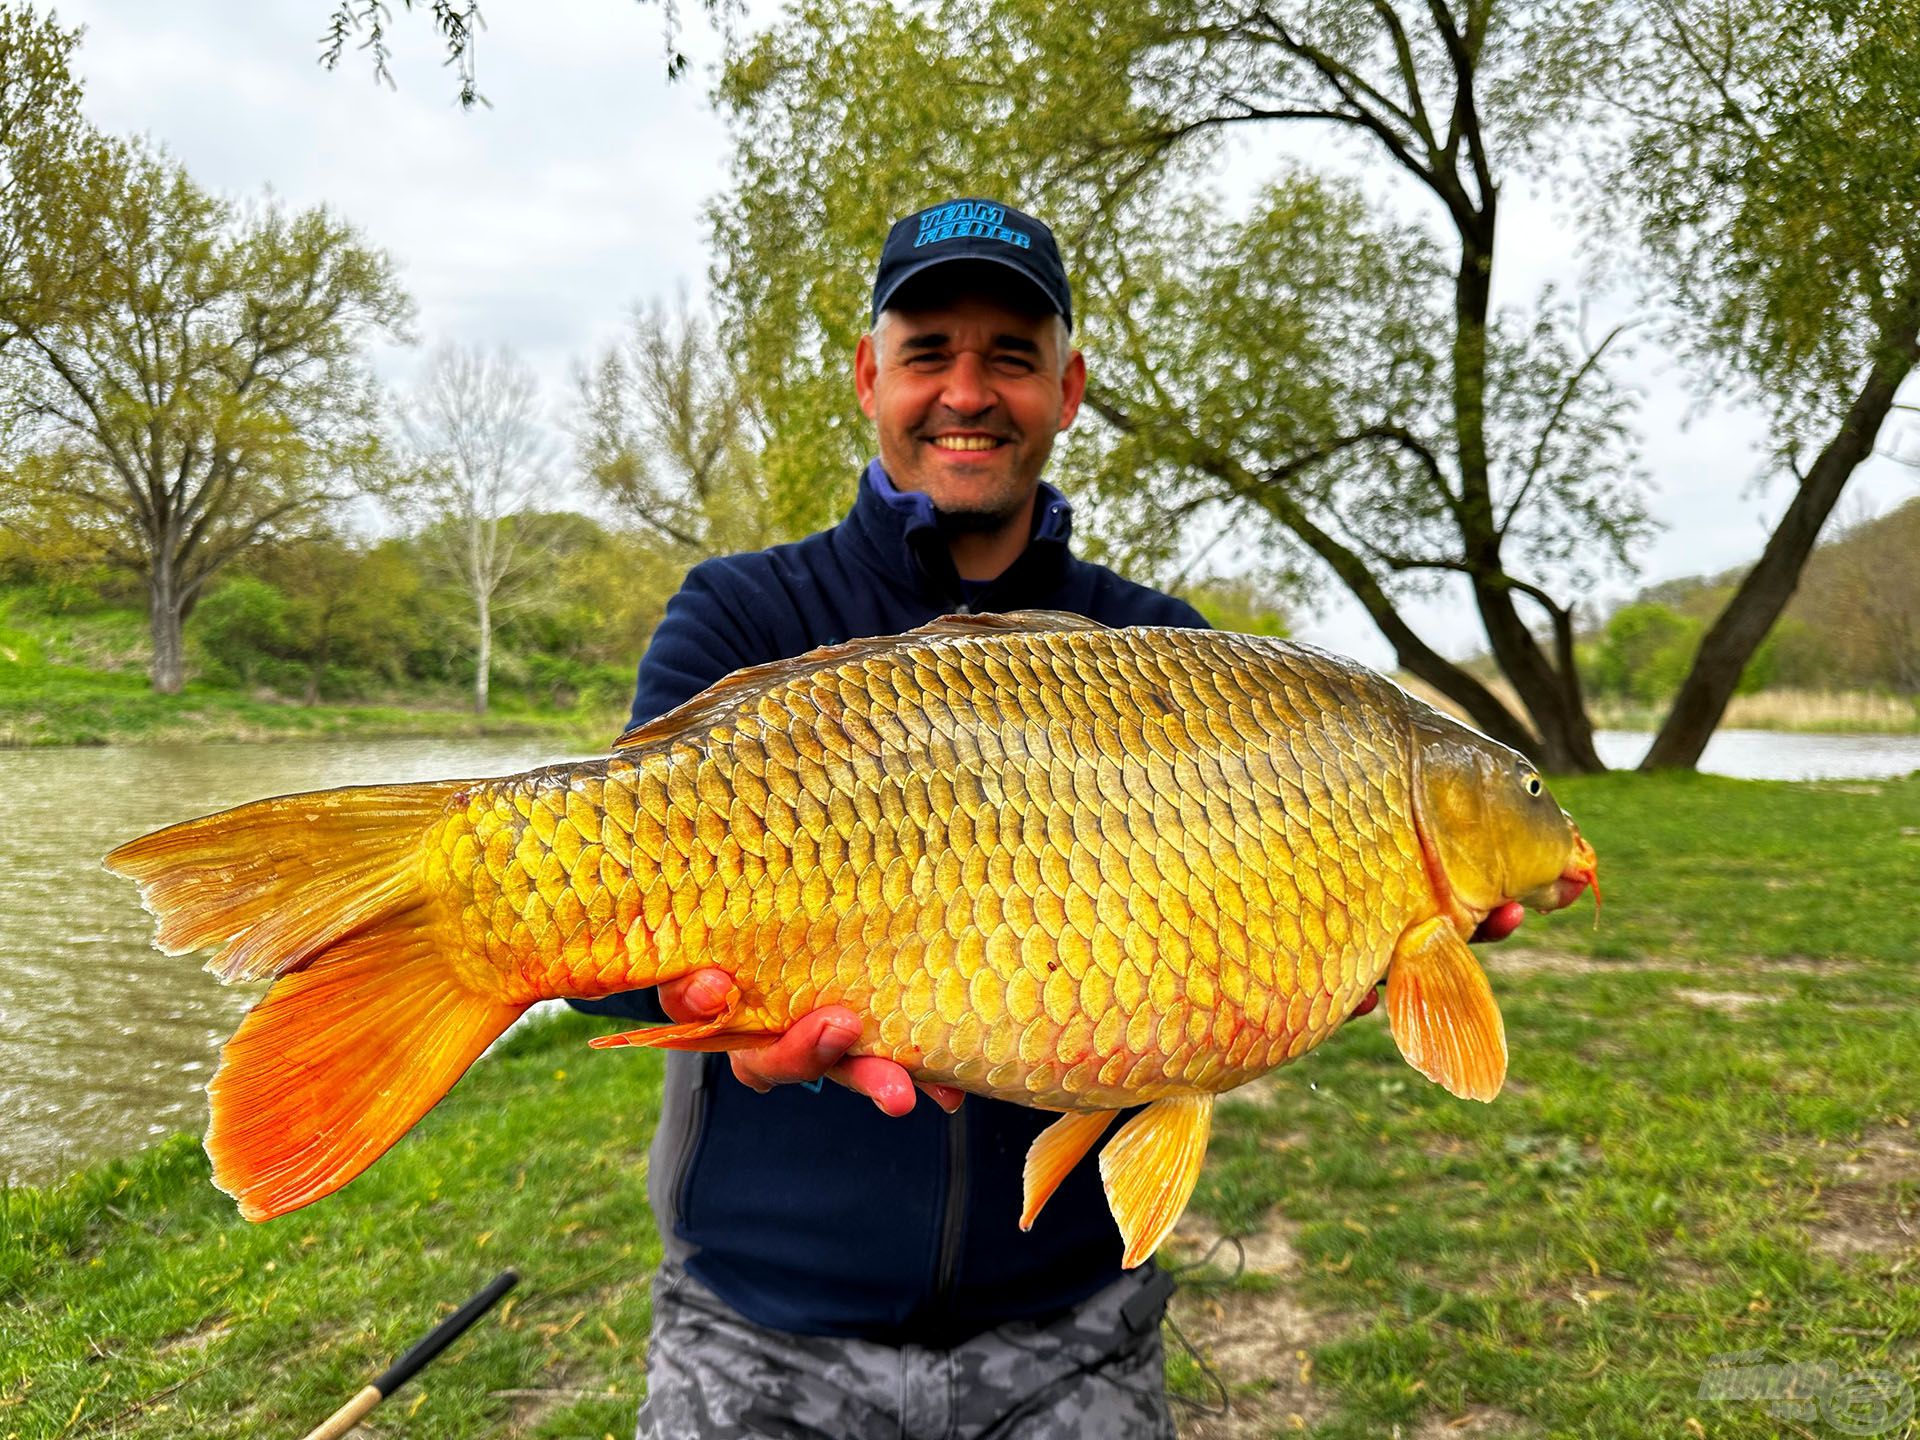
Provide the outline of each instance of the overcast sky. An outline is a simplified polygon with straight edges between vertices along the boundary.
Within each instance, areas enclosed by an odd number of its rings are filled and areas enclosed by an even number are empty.
[[[572,399],[571,367],[611,341],[634,302],[705,289],[707,229],[702,209],[726,184],[728,137],[705,100],[715,44],[692,6],[683,45],[701,64],[687,80],[665,83],[660,9],[620,0],[494,0],[478,50],[480,84],[493,106],[462,112],[424,16],[397,14],[390,32],[398,90],[375,85],[366,56],[351,51],[336,74],[317,67],[318,42],[334,1],[79,0],[56,7],[61,20],[87,27],[78,62],[91,119],[108,131],[146,134],[169,148],[201,183],[238,197],[273,192],[295,206],[327,202],[393,255],[418,306],[419,339],[512,347],[536,370],[556,413]],[[1787,497],[1785,487],[1753,488],[1764,424],[1755,415],[1716,409],[1683,424],[1695,404],[1673,362],[1645,342],[1625,376],[1642,392],[1643,457],[1655,478],[1654,510],[1669,528],[1647,551],[1645,579],[1714,571],[1754,557]],[[1496,302],[1522,303],[1548,280],[1575,296],[1584,290],[1577,234],[1549,204],[1512,192],[1504,194]],[[1335,598],[1318,617],[1300,616],[1304,636],[1379,665],[1391,655],[1358,607]],[[1879,513],[1920,491],[1920,472],[1880,459],[1856,476],[1844,507]],[[1419,624],[1439,649],[1457,656],[1485,646],[1472,610],[1457,598],[1418,607]],[[422,351],[389,348],[378,357],[383,374],[404,384]]]

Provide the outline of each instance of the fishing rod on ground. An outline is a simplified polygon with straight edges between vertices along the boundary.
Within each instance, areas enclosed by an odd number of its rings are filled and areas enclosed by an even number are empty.
[[[504,1270],[449,1317],[443,1320],[385,1371],[303,1439],[308,1440],[341,1440],[357,1423],[429,1363],[497,1303],[519,1280],[516,1270]]]

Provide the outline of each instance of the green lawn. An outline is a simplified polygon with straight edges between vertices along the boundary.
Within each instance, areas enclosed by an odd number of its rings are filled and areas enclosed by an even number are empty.
[[[620,728],[621,715],[498,706],[484,718],[452,703],[409,705],[325,704],[306,706],[192,681],[179,695],[155,695],[143,673],[94,671],[58,666],[25,667],[0,661],[0,746],[78,745],[194,741],[275,740],[330,737],[376,738],[405,735],[475,736],[480,735],[555,734],[601,746]]]
[[[1175,1387],[1203,1402],[1214,1371],[1234,1394],[1230,1416],[1189,1415],[1192,1435],[1450,1436],[1460,1434],[1759,1437],[1836,1434],[1813,1408],[1776,1416],[1757,1401],[1700,1398],[1715,1357],[1759,1350],[1770,1362],[1891,1371],[1920,1384],[1920,1129],[1920,781],[1831,787],[1620,775],[1555,786],[1599,851],[1606,904],[1598,930],[1585,903],[1485,953],[1513,1052],[1509,1087],[1491,1107],[1453,1100],[1400,1062],[1376,1014],[1223,1107],[1188,1233],[1243,1236],[1248,1268],[1236,1277],[1231,1247],[1186,1273],[1176,1313],[1200,1360],[1169,1341]],[[659,1253],[644,1203],[644,1143],[656,1109],[657,1059],[583,1051],[588,1022],[570,1017],[521,1032],[349,1192],[261,1228],[238,1221],[189,1138],[54,1188],[0,1197],[0,1437],[300,1434],[435,1319],[508,1263],[524,1274],[512,1310],[479,1326],[377,1419],[382,1436],[592,1436],[629,1434],[649,1321],[645,1280]]]

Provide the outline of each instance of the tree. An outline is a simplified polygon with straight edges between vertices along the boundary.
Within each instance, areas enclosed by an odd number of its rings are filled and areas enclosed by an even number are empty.
[[[172,161],[136,145],[119,148],[90,199],[87,222],[99,239],[100,261],[89,272],[86,304],[29,312],[14,343],[17,395],[33,452],[15,473],[41,502],[64,507],[93,528],[115,559],[142,574],[149,592],[155,690],[176,693],[184,680],[183,624],[212,578],[255,543],[294,532],[332,505],[379,483],[374,393],[359,347],[370,330],[398,331],[409,310],[386,255],[363,245],[351,227],[321,208],[292,214],[270,205],[244,212],[201,189]]]
[[[1645,769],[1694,766],[1751,657],[1791,599],[1814,546],[1853,472],[1870,454],[1920,356],[1920,51],[1920,2],[1908,0],[1861,6],[1834,0],[1659,0],[1626,10],[1622,51],[1632,58],[1606,94],[1632,128],[1619,165],[1604,168],[1604,203],[1616,222],[1625,211],[1670,302],[1675,335],[1702,365],[1703,385],[1755,398],[1773,413],[1778,464],[1795,481],[1792,497],[1755,564],[1711,625],[1645,760]]]
[[[458,82],[457,98],[463,109],[489,103],[477,87],[477,35],[486,28],[477,0],[400,0],[403,10],[425,12],[445,51],[444,64],[455,72]],[[386,28],[391,22],[391,0],[336,0],[321,41],[320,64],[329,71],[337,68],[350,42],[370,55],[375,79],[393,85]],[[678,49],[679,8],[674,0],[661,0],[665,23],[665,67],[668,80],[679,78],[690,65],[687,56]],[[701,0],[702,7],[711,17],[730,18],[738,0]]]
[[[507,353],[443,347],[435,352],[406,412],[405,429],[413,450],[413,492],[432,520],[426,536],[460,580],[473,609],[475,636],[474,706],[479,715],[488,710],[495,616],[542,552],[537,528],[526,523],[537,502],[551,494],[553,445],[542,421],[535,381],[524,365]]]
[[[672,309],[656,304],[635,309],[626,336],[579,378],[579,410],[575,428],[579,467],[589,483],[644,533],[680,549],[688,560],[734,550],[760,548],[793,529],[782,524],[763,478],[758,424],[749,408],[735,364],[719,347],[710,322],[691,312],[683,295]]]
[[[1623,564],[1647,528],[1639,476],[1626,446],[1626,402],[1604,368],[1616,335],[1585,341],[1573,314],[1547,297],[1531,316],[1494,315],[1490,301],[1500,175],[1550,140],[1570,109],[1541,78],[1576,68],[1586,5],[1431,4],[1416,18],[1386,0],[1274,5],[1205,0],[1151,7],[1106,0],[1065,27],[1041,0],[949,1],[909,14],[859,0],[813,0],[736,57],[721,87],[739,138],[731,192],[715,209],[726,319],[764,412],[781,418],[768,447],[770,467],[852,466],[843,359],[865,318],[857,303],[888,221],[944,193],[1014,195],[1058,219],[1082,289],[1083,333],[1098,359],[1088,401],[1107,426],[1090,459],[1109,485],[1151,490],[1168,520],[1185,521],[1215,506],[1254,516],[1325,566],[1363,603],[1405,668],[1460,703],[1482,729],[1560,769],[1600,769],[1573,659],[1573,602],[1596,567]],[[1313,173],[1283,173],[1238,217],[1205,190],[1202,172],[1223,132],[1268,124],[1313,125],[1360,140],[1429,207],[1421,220],[1385,219],[1353,187]],[[1521,714],[1407,623],[1400,601],[1451,576],[1465,578]]]
[[[6,349],[24,327],[91,299],[87,278],[103,257],[102,235],[91,222],[90,201],[113,157],[112,147],[87,125],[80,111],[81,88],[68,69],[80,32],[63,30],[52,16],[40,17],[29,6],[0,5],[0,353]]]

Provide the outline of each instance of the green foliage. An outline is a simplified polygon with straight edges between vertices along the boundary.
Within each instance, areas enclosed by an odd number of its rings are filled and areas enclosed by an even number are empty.
[[[1609,619],[1592,651],[1586,681],[1596,695],[1620,698],[1643,705],[1654,706],[1669,700],[1689,671],[1706,627],[1701,618],[1651,600],[1622,605]],[[1777,670],[1777,645],[1771,638],[1754,652],[1735,693],[1750,694],[1768,685]]]
[[[1738,383],[1775,411],[1780,454],[1789,458],[1830,435],[1845,415],[1866,368],[1913,328],[1920,303],[1920,234],[1913,222],[1920,179],[1920,2],[1903,0],[1860,6],[1829,0],[1686,0],[1672,5],[1622,8],[1620,51],[1629,60],[1613,78],[1607,95],[1631,116],[1630,142],[1592,170],[1607,235],[1636,239],[1656,269],[1680,339],[1701,363],[1701,382],[1718,392]]]
[[[138,145],[116,147],[88,193],[90,225],[106,255],[86,269],[66,310],[23,321],[13,376],[33,447],[15,471],[29,498],[85,527],[108,556],[143,576],[152,596],[155,684],[176,689],[184,675],[179,628],[216,574],[257,543],[296,533],[326,506],[380,482],[373,388],[359,347],[369,331],[398,329],[409,311],[386,256],[362,246],[354,230],[321,208],[293,214],[269,205],[246,212],[205,192],[175,163]]]
[[[266,667],[284,657],[289,647],[286,597],[280,590],[260,580],[238,575],[217,588],[197,610],[193,632],[209,664],[210,678],[252,685]]]
[[[1286,575],[1308,554],[1332,567],[1392,636],[1408,666],[1502,707],[1403,625],[1397,604],[1453,573],[1474,575],[1502,663],[1571,754],[1579,725],[1515,607],[1516,583],[1563,621],[1552,591],[1624,563],[1647,532],[1642,476],[1631,461],[1627,396],[1607,378],[1612,336],[1586,341],[1568,308],[1545,296],[1530,311],[1488,315],[1483,278],[1493,264],[1493,164],[1523,161],[1570,109],[1537,79],[1577,67],[1591,6],[1479,7],[1456,34],[1452,10],[1435,6],[1406,26],[1394,7],[1357,3],[1263,6],[1208,0],[1149,6],[1099,2],[1067,26],[1039,0],[937,3],[904,11],[870,0],[805,0],[733,59],[719,89],[737,138],[730,193],[713,208],[723,311],[761,413],[774,418],[766,459],[777,484],[839,499],[867,439],[846,378],[875,256],[890,221],[948,194],[1000,196],[1052,221],[1076,279],[1076,337],[1090,355],[1089,417],[1058,459],[1069,485],[1098,500],[1092,530],[1152,576],[1175,571],[1182,538],[1234,523]],[[1370,142],[1424,201],[1438,197],[1453,228],[1445,243],[1330,171],[1277,164],[1251,199],[1231,202],[1209,186],[1220,137],[1234,127],[1309,120]]]
[[[1650,705],[1670,697],[1686,673],[1704,628],[1699,621],[1659,604],[1646,602],[1622,606],[1606,623],[1590,682],[1597,693],[1618,696]]]
[[[1197,608],[1213,628],[1247,634],[1284,638],[1291,633],[1284,606],[1278,598],[1265,590],[1251,577],[1213,578],[1186,592],[1185,598]]]

